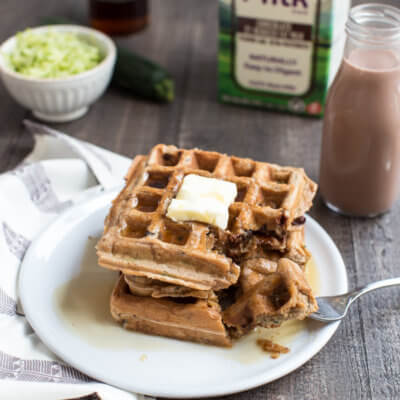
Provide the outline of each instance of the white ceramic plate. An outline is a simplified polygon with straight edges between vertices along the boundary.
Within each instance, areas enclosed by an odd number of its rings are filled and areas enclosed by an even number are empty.
[[[116,192],[109,192],[68,210],[46,229],[30,247],[26,255],[21,269],[19,286],[22,304],[28,320],[39,337],[51,350],[68,363],[94,378],[127,390],[155,396],[183,398],[224,395],[252,388],[272,381],[285,375],[298,368],[317,353],[332,336],[338,327],[338,323],[325,325],[309,320],[288,325],[280,330],[261,330],[240,341],[230,350],[125,331],[114,322],[109,315],[109,296],[118,273],[97,267],[94,246],[102,231],[103,221]],[[326,232],[309,216],[306,225],[306,242],[314,257],[320,278],[320,294],[330,295],[347,291],[347,276],[345,266],[338,250]],[[274,360],[256,346],[255,341],[256,337],[271,337],[271,333],[277,341],[290,347],[290,352]]]

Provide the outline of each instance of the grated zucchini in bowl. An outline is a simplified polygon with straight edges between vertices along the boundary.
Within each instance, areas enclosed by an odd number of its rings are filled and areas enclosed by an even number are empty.
[[[15,46],[11,52],[4,55],[11,69],[25,76],[36,78],[62,78],[78,74],[84,72],[93,68],[101,62],[102,58],[99,49],[95,46],[79,38],[76,34],[69,32],[63,32],[52,30],[41,32],[34,32],[28,29],[16,34],[16,42]]]

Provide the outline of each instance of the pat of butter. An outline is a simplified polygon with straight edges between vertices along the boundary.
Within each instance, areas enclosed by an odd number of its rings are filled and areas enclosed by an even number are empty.
[[[168,209],[167,216],[176,221],[198,221],[218,226],[222,229],[226,229],[229,216],[228,207],[219,201],[213,199],[193,200],[183,200],[173,199]]]
[[[234,183],[218,179],[205,177],[193,174],[190,174],[185,177],[176,198],[180,200],[199,200],[204,198],[207,199],[214,199],[228,206],[233,202],[237,194],[237,188]]]
[[[166,216],[176,221],[197,221],[219,226],[222,230],[227,228],[229,216],[229,206],[233,203],[237,193],[237,188],[234,183],[213,178],[208,178],[192,174],[186,176],[175,199],[171,200]]]

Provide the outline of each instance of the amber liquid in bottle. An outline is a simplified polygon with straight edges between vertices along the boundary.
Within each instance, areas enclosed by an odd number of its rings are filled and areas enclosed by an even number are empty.
[[[90,18],[91,26],[99,30],[112,35],[127,34],[137,32],[145,28],[149,21],[148,10],[149,12],[148,0],[90,0]]]

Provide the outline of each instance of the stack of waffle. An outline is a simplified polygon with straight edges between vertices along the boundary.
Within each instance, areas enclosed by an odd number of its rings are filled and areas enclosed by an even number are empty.
[[[174,146],[156,145],[147,156],[136,156],[126,177],[126,186],[114,201],[105,223],[104,233],[97,246],[99,265],[122,272],[111,296],[111,313],[124,327],[146,333],[229,347],[234,339],[243,335],[256,326],[273,327],[288,319],[301,319],[317,309],[315,299],[304,275],[304,268],[310,256],[304,245],[304,213],[311,207],[317,186],[307,177],[302,169],[286,167],[204,151],[179,149]],[[189,174],[216,178],[236,183],[238,193],[234,203],[230,205],[228,226],[225,230],[197,221],[176,222],[166,216],[169,205],[178,192],[184,177]]]

